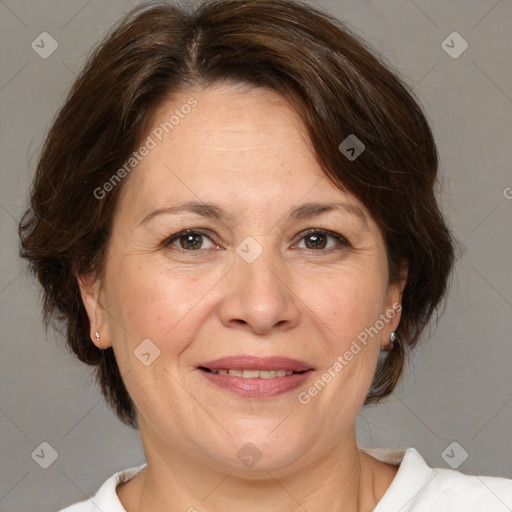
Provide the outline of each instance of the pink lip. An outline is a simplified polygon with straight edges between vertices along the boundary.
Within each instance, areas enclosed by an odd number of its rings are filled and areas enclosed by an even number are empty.
[[[241,370],[245,369],[258,370],[283,370],[299,372],[303,372],[314,369],[308,363],[294,359],[278,356],[266,357],[262,357],[247,355],[226,357],[207,362],[202,363],[196,366],[211,369],[237,369]]]
[[[297,388],[302,385],[310,376],[314,370],[308,363],[294,359],[276,356],[268,357],[262,357],[247,355],[226,357],[211,361],[202,363],[198,367],[201,375],[220,388],[227,390],[245,398],[257,398],[274,397]],[[225,369],[252,370],[284,370],[298,372],[291,375],[269,379],[254,378],[248,379],[227,374],[215,374],[200,369],[207,368],[213,370]]]
[[[303,384],[310,376],[313,372],[312,370],[283,377],[277,377],[270,379],[265,379],[255,378],[247,379],[230,375],[213,374],[205,371],[199,370],[200,374],[202,375],[212,383],[220,387],[245,398],[259,398],[274,397],[297,388]]]

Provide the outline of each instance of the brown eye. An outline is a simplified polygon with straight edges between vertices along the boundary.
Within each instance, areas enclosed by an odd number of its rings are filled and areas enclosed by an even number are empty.
[[[188,230],[176,234],[172,236],[164,242],[164,246],[173,246],[184,251],[193,252],[197,252],[202,249],[203,250],[211,249],[215,246],[207,235],[196,231]],[[205,241],[209,242],[210,246],[204,247]]]
[[[203,241],[202,235],[198,234],[188,234],[178,238],[181,248],[188,250],[200,249]]]
[[[305,239],[306,247],[310,249],[325,249],[325,248],[327,244],[327,236],[323,234],[315,234],[317,233],[306,236]]]
[[[309,232],[308,232],[302,236],[301,241],[305,241],[306,248],[314,252],[318,251],[327,250],[335,248],[337,243],[343,247],[348,247],[350,244],[343,236],[336,233],[323,230],[314,230]],[[336,240],[331,246],[327,247],[329,238]]]

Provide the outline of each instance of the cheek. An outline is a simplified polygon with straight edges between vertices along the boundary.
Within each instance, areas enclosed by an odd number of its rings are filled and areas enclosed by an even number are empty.
[[[373,380],[377,362],[377,356],[380,349],[379,336],[370,336],[365,333],[379,318],[384,298],[384,279],[375,268],[367,267],[363,271],[358,267],[339,273],[331,279],[324,281],[325,294],[316,293],[314,297],[310,295],[308,305],[314,305],[314,318],[318,319],[315,329],[321,333],[323,345],[322,366],[317,379],[310,387],[303,389],[300,397],[301,403],[315,411],[307,414],[322,417],[324,431],[342,434],[347,425],[347,418],[355,418],[361,408]],[[365,339],[361,334],[367,335]]]
[[[207,301],[207,297],[216,283],[223,277],[216,272],[202,273],[200,277],[182,268],[182,272],[166,269],[148,262],[144,264],[126,264],[119,267],[112,277],[111,295],[114,299],[112,309],[118,316],[119,322],[114,321],[113,325],[116,332],[132,349],[144,340],[148,338],[155,342],[161,351],[179,351],[194,338],[195,333],[200,329],[201,323],[197,319]]]
[[[146,261],[142,264],[128,264],[118,265],[116,270],[111,273],[109,295],[112,311],[110,326],[112,341],[117,361],[126,386],[139,411],[144,412],[158,409],[160,397],[164,397],[176,407],[181,407],[179,389],[175,395],[168,393],[176,385],[172,376],[183,369],[178,366],[185,360],[182,356],[198,337],[208,313],[205,309],[211,306],[216,283],[223,277],[219,272],[203,273],[200,277],[184,270],[178,272]],[[147,366],[135,356],[150,351],[150,364]],[[148,339],[158,347],[159,353],[146,340]]]
[[[318,294],[309,300],[315,303],[315,310],[325,325],[324,330],[331,341],[331,345],[335,346],[341,350],[355,340],[361,332],[375,324],[379,317],[385,296],[385,285],[381,275],[368,267],[365,271],[344,272],[335,278],[326,281],[325,292]]]

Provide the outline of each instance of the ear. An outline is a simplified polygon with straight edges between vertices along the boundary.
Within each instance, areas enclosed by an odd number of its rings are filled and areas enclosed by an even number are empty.
[[[404,261],[404,262],[401,263],[399,275],[399,280],[398,285],[399,283],[400,297],[400,303],[401,301],[402,295],[407,281],[408,275],[408,269],[409,271],[408,263]]]
[[[388,293],[384,304],[384,308],[383,312],[389,320],[383,336],[383,348],[388,346],[389,337],[392,332],[396,331],[400,323],[402,307],[402,297],[408,276],[408,264],[404,261],[400,267],[398,282],[388,285]]]
[[[90,328],[90,337],[93,343],[100,349],[105,349],[111,346],[109,330],[106,311],[102,304],[101,298],[102,290],[101,282],[98,276],[94,274],[83,274],[77,276],[76,275],[83,303],[88,315]],[[99,333],[99,340],[98,340],[95,333]]]

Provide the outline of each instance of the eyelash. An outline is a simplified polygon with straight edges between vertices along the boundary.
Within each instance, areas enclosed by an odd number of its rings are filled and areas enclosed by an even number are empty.
[[[302,233],[299,239],[298,243],[309,236],[316,235],[323,235],[333,237],[340,243],[343,248],[347,248],[351,247],[350,242],[343,236],[335,232],[318,228],[314,228]],[[214,243],[209,234],[205,230],[199,229],[187,229],[169,237],[161,244],[165,248],[171,246],[174,241],[178,240],[182,237],[192,234],[204,236],[210,239],[211,242]],[[309,254],[316,254],[314,255],[329,253],[337,248],[330,248],[328,249],[321,249],[317,250],[309,249],[303,249]],[[176,247],[172,248],[181,253],[186,253],[189,255],[192,253],[197,253],[195,256],[201,255],[206,249],[192,250],[188,250]]]

